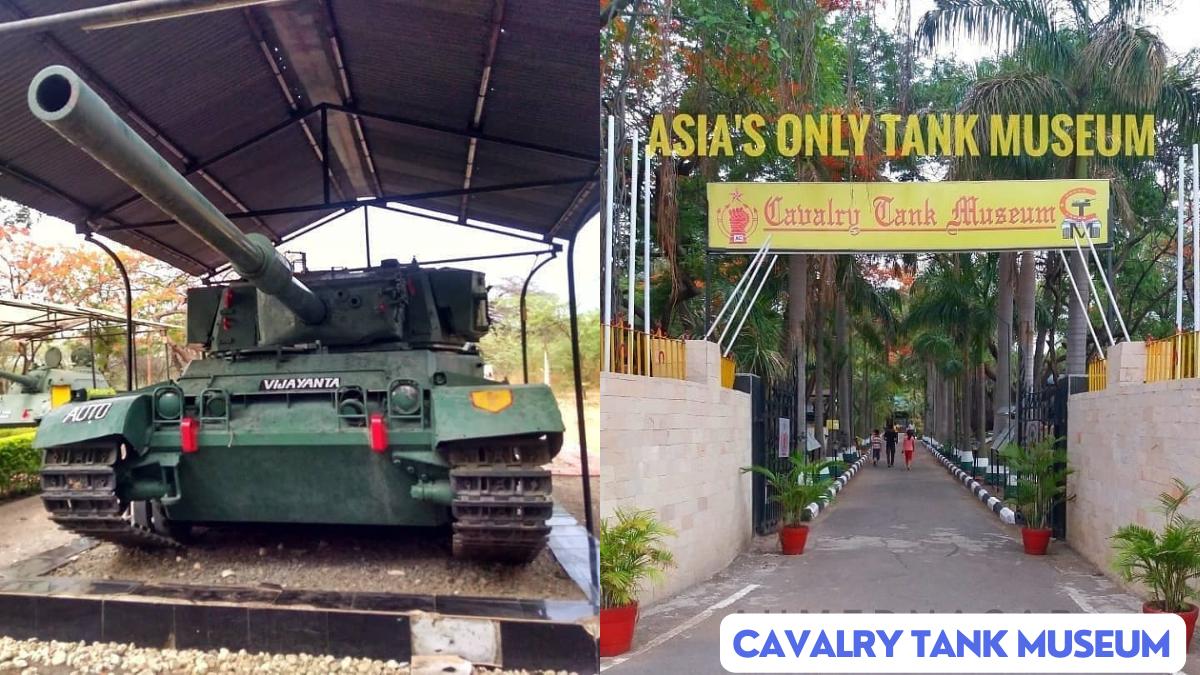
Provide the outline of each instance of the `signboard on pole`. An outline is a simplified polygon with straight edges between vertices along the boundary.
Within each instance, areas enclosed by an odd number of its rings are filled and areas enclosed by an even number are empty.
[[[790,455],[790,418],[778,418],[779,428],[779,435],[778,458],[788,458]]]
[[[892,252],[1040,250],[1075,249],[1076,236],[1084,247],[1089,239],[1097,246],[1109,243],[1110,190],[1108,180],[1025,180],[972,182],[709,183],[709,251],[756,252],[770,235],[772,252],[877,253]]]

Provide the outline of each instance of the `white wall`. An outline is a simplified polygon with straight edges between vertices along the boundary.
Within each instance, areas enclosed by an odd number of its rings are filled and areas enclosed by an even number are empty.
[[[678,534],[670,543],[678,567],[666,572],[665,585],[642,594],[641,604],[649,605],[720,572],[752,539],[750,475],[739,471],[751,463],[750,396],[721,386],[719,348],[705,341],[687,342],[687,381],[607,373],[601,375],[600,465],[601,517],[609,517],[620,507],[651,509]]]

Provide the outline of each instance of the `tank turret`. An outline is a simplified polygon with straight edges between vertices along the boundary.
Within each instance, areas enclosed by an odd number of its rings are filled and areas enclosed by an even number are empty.
[[[223,255],[241,276],[284,306],[303,322],[312,325],[323,323],[327,317],[326,306],[308,287],[293,277],[291,266],[263,235],[243,233],[193,186],[118,117],[96,92],[80,79],[74,71],[64,66],[51,66],[40,71],[31,83],[28,92],[28,103],[33,114],[73,144],[80,148],[190,232]]]
[[[73,401],[49,410],[38,428],[33,447],[43,450],[42,500],[53,521],[76,533],[129,546],[176,546],[191,523],[257,522],[440,527],[451,522],[455,556],[529,562],[545,548],[553,506],[549,465],[561,448],[564,426],[552,389],[544,385],[513,385],[488,381],[477,343],[489,329],[486,285],[480,272],[445,268],[431,269],[390,259],[373,268],[295,274],[286,259],[260,233],[245,234],[145,142],[70,69],[54,65],[39,72],[27,91],[31,112],[231,262],[244,281],[188,290],[187,341],[205,346],[205,357],[191,361],[177,378],[103,400]]]

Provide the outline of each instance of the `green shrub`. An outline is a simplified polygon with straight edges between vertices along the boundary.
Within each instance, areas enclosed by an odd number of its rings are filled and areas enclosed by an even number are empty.
[[[41,465],[41,451],[33,448],[34,431],[22,429],[23,433],[0,438],[0,498],[18,495],[33,491],[39,484],[39,472]]]
[[[13,436],[30,434],[34,432],[35,428],[31,426],[25,426],[27,427],[6,428],[0,429],[0,439],[8,438]]]

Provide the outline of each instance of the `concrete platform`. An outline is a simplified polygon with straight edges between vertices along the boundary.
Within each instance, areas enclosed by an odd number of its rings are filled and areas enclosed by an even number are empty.
[[[1141,600],[1129,595],[1060,542],[1054,542],[1045,558],[1024,555],[1018,527],[1003,525],[984,504],[963,489],[923,447],[918,449],[911,472],[899,460],[894,468],[867,465],[813,525],[805,554],[795,557],[777,555],[777,540],[769,537],[755,543],[764,552],[744,553],[719,576],[643,612],[631,653],[602,661],[601,672],[617,675],[679,673],[701,675],[725,673],[719,662],[719,626],[728,613],[815,612],[974,613],[992,611],[1011,613],[1099,613],[1140,612]],[[1200,639],[1192,642],[1186,673],[1200,674]]]
[[[596,588],[589,570],[597,555],[595,542],[570,514],[556,504],[549,545],[556,558],[589,599],[584,601],[302,590],[265,587],[207,586],[174,583],[45,576],[94,543],[86,538],[72,538],[69,543],[0,566],[0,634],[19,639],[129,643],[140,647],[286,653],[303,653],[407,662],[419,654],[464,651],[471,662],[510,669],[568,671],[586,675],[597,673],[596,630]],[[57,531],[48,521],[42,526]]]

